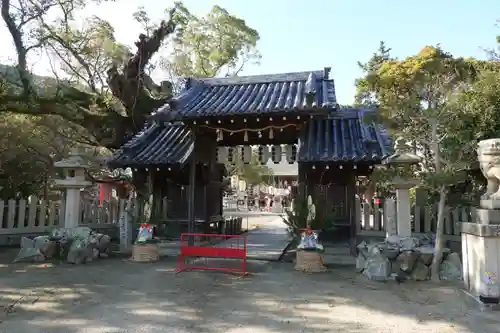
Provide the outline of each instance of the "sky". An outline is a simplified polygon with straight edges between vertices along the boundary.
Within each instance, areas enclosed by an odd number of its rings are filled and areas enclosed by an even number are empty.
[[[361,75],[357,61],[366,61],[378,47],[380,41],[384,41],[392,50],[392,54],[400,58],[417,53],[423,46],[440,44],[447,51],[457,56],[486,58],[484,49],[495,47],[495,37],[500,31],[495,21],[500,18],[500,3],[496,0],[433,0],[407,1],[385,0],[372,1],[364,0],[245,0],[184,0],[185,5],[195,14],[204,15],[216,4],[246,21],[247,25],[257,30],[261,36],[258,47],[262,55],[260,65],[248,65],[241,75],[267,74],[300,71],[321,70],[325,67],[332,67],[331,76],[335,81],[338,103],[343,104],[352,104],[355,92],[354,80]],[[109,21],[115,28],[118,41],[132,46],[142,29],[132,19],[132,13],[143,5],[152,18],[159,20],[164,18],[164,9],[172,5],[173,1],[143,0],[118,0],[114,2],[93,5],[86,9],[84,15],[97,15]],[[48,71],[48,63],[33,59],[36,64],[34,71],[40,74]],[[12,47],[0,53],[0,61],[13,58],[15,54]],[[11,40],[3,24],[0,28],[0,40]]]

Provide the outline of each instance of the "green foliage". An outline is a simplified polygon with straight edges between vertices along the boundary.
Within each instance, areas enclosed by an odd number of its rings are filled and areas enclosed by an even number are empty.
[[[265,165],[263,165],[259,162],[257,154],[253,151],[251,161],[249,164],[242,163],[244,162],[238,159],[233,163],[226,163],[226,168],[228,171],[229,176],[238,175],[241,179],[246,181],[248,185],[270,184],[272,174],[272,170]]]
[[[450,107],[455,115],[455,121],[451,123],[453,131],[460,131],[464,133],[465,139],[475,143],[481,140],[485,139],[498,137],[500,130],[499,114],[500,108],[500,70],[496,71],[486,70],[480,73],[476,81],[457,95]]]
[[[395,138],[402,138],[425,157],[420,170],[416,175],[420,175],[423,182],[434,189],[455,184],[466,179],[466,174],[462,171],[471,167],[475,162],[475,148],[477,141],[497,132],[500,124],[495,114],[499,106],[490,102],[498,96],[498,72],[491,72],[492,68],[498,68],[497,64],[482,61],[454,57],[437,46],[426,46],[417,54],[400,60],[391,58],[385,45],[381,44],[380,50],[365,64],[360,66],[365,72],[365,76],[357,80],[357,102],[378,105],[380,116]]]
[[[57,125],[59,119],[46,119],[39,117],[28,116],[9,113],[0,113],[0,157],[0,198],[9,199],[18,196],[26,196],[44,190],[44,186],[50,186],[48,179],[53,175],[53,163],[67,152],[70,147],[68,140],[57,132],[51,130],[52,127]]]
[[[230,76],[239,74],[247,63],[260,61],[260,55],[256,48],[259,37],[258,32],[248,26],[244,20],[233,15],[216,4],[206,16],[202,17],[194,16],[185,6],[180,6],[176,18],[179,26],[178,33],[173,40],[171,56],[163,61],[163,66],[175,76],[204,77],[212,77],[220,75]]]
[[[308,224],[309,208],[307,199],[300,196],[294,200],[293,211],[286,210],[286,215],[282,217],[283,222],[287,225],[290,233],[296,238],[300,238],[303,229],[310,228],[313,230],[332,230],[335,222],[331,215],[323,213],[324,209],[316,207],[316,212],[312,220]]]
[[[288,227],[290,233],[295,237],[299,238],[302,232],[302,229],[308,228],[308,223],[307,219],[309,214],[309,210],[308,205],[306,199],[296,198],[294,204],[293,211],[286,211],[286,216],[282,216],[282,220]],[[311,228],[314,229],[314,226],[311,225]]]
[[[382,65],[387,61],[391,60],[390,53],[391,49],[386,47],[385,43],[381,41],[378,49],[372,56],[367,63],[358,62],[358,65],[363,72],[367,75],[363,78],[356,79],[356,87],[357,89],[355,99],[355,103],[359,105],[364,105],[369,107],[378,106],[378,101],[371,87],[370,78],[377,73]]]

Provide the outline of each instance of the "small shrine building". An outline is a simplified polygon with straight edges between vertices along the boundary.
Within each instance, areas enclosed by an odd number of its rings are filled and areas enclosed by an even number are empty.
[[[364,115],[375,111],[356,109],[340,109],[336,101],[334,80],[330,78],[330,68],[319,71],[223,78],[187,79],[182,93],[152,115],[145,129],[115,153],[109,163],[110,167],[121,168],[131,167],[135,172],[149,173],[154,180],[154,197],[167,197],[169,219],[187,219],[190,232],[195,231],[197,222],[209,223],[222,217],[222,178],[224,171],[223,163],[240,158],[245,162],[249,162],[252,154],[252,147],[258,146],[259,160],[265,164],[270,159],[276,163],[284,156],[289,163],[298,162],[298,178],[300,195],[311,195],[317,208],[334,215],[334,224],[345,227],[349,238],[356,238],[356,221],[354,207],[357,176],[369,176],[375,165],[392,152],[390,139],[382,126],[374,122],[367,122]]]

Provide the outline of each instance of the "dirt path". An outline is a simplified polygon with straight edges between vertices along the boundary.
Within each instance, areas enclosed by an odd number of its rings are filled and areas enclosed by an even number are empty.
[[[249,267],[256,274],[245,278],[215,273],[195,272],[173,274],[174,260],[170,259],[154,264],[136,264],[117,259],[109,259],[80,266],[36,266],[10,265],[0,268],[0,305],[4,310],[1,317],[0,332],[94,333],[127,332],[139,333],[168,332],[184,333],[203,332],[209,333],[332,332],[472,332],[476,333],[500,332],[500,316],[468,310],[462,294],[452,286],[424,284],[384,284],[367,281],[354,273],[352,268],[335,268],[326,274],[309,275],[293,271],[292,264],[280,263],[252,262]]]

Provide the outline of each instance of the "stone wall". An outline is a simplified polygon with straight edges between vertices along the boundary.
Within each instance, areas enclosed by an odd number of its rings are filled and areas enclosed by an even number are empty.
[[[358,271],[371,280],[385,281],[391,279],[401,282],[407,280],[424,281],[430,279],[430,266],[432,262],[435,250],[433,243],[433,239],[424,236],[418,237],[406,237],[390,236],[381,242],[374,242],[368,243],[364,241],[357,246],[357,252],[356,267]],[[452,252],[449,248],[445,248],[439,274],[442,280],[462,280],[462,265],[460,256],[457,252]]]

